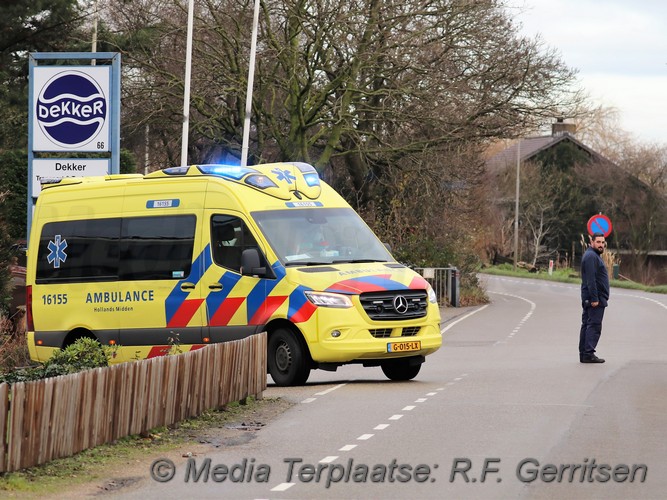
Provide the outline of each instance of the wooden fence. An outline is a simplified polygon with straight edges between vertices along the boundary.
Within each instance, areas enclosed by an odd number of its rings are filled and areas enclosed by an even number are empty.
[[[0,472],[14,471],[40,464],[128,436],[197,416],[207,409],[215,409],[250,396],[260,397],[266,386],[266,334],[262,333],[241,340],[215,344],[187,353],[119,364],[68,375],[30,382],[0,385],[0,437]]]

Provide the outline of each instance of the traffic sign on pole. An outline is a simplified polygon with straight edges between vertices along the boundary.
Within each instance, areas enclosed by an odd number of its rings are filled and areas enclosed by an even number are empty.
[[[591,217],[588,221],[587,226],[588,232],[591,236],[596,233],[602,233],[606,239],[612,232],[612,223],[609,217],[602,214],[598,214]]]

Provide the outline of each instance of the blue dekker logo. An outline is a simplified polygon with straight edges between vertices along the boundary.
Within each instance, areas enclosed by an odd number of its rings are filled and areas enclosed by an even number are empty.
[[[59,73],[48,81],[39,94],[37,102],[37,120],[43,133],[59,146],[64,147],[76,147],[84,145],[96,136],[104,124],[107,114],[107,103],[102,91],[96,81],[84,73],[73,70],[69,70]]]
[[[54,268],[59,268],[61,262],[65,262],[67,258],[65,251],[68,245],[65,239],[61,239],[61,235],[56,235],[54,239],[56,241],[49,241],[48,248],[50,252],[47,257],[48,263],[54,265]]]

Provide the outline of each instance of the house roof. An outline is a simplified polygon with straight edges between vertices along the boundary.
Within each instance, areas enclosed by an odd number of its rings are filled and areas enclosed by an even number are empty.
[[[541,136],[525,138],[521,139],[502,151],[490,157],[486,162],[487,168],[492,172],[497,172],[511,165],[515,165],[519,153],[521,162],[529,160],[541,152],[554,146],[563,141],[568,141],[573,143],[578,147],[585,151],[596,160],[608,162],[610,161],[587,146],[566,131],[556,135]]]

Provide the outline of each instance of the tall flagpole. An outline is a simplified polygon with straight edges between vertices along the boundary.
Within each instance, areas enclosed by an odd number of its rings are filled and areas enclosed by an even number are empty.
[[[93,31],[92,35],[91,52],[97,52],[97,47],[98,29],[99,11],[98,0],[95,0],[94,5]],[[93,57],[91,60],[91,65],[96,65],[96,61]]]
[[[246,97],[245,117],[244,122],[243,137],[241,157],[241,166],[247,166],[251,112],[252,108],[252,95],[254,79],[255,61],[259,14],[260,0],[254,0],[254,13],[252,33],[250,58],[249,62],[248,79]]]
[[[518,249],[519,227],[519,207],[520,185],[520,175],[521,153],[521,139],[520,137],[517,143],[516,174],[515,201],[515,209],[514,232],[514,252],[513,269],[516,271],[518,259]]]
[[[189,130],[190,85],[191,77],[192,51],[193,26],[194,6],[194,0],[189,0],[188,11],[187,41],[186,48],[186,65],[185,70],[184,93],[183,116],[182,143],[181,156],[181,160],[180,164],[183,166],[187,165],[188,140]]]

